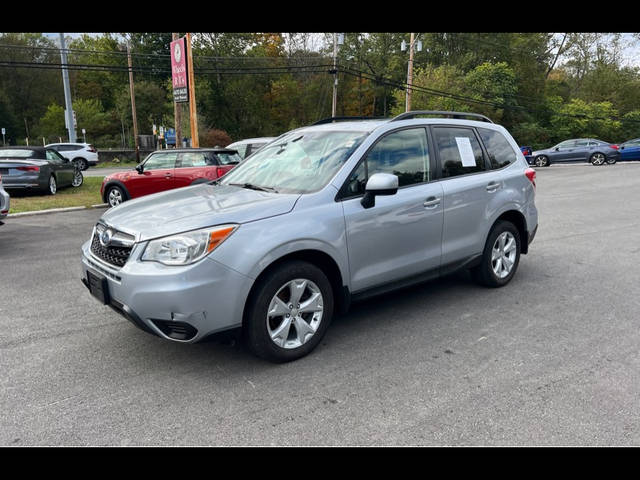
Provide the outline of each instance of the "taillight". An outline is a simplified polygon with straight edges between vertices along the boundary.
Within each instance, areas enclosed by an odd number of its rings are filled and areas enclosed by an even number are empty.
[[[93,147],[91,147],[87,149],[90,152],[95,153],[97,152],[95,148]]]
[[[619,146],[615,144],[611,144],[610,147],[616,150],[619,150]]]
[[[15,169],[22,171],[34,171],[38,172],[40,169],[40,167],[38,166],[21,166],[23,167],[18,167]]]
[[[219,178],[226,174],[227,172],[228,171],[221,167],[216,167],[216,176]]]
[[[535,183],[536,176],[536,172],[535,170],[531,168],[527,168],[525,171],[525,173],[526,177],[530,180],[534,187],[535,189],[536,185],[536,181]]]

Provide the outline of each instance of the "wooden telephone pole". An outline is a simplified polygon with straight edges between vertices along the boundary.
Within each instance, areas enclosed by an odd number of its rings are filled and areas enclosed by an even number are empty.
[[[187,56],[189,64],[188,70],[189,84],[189,103],[190,117],[191,137],[192,139],[191,144],[192,148],[199,148],[198,126],[197,119],[195,92],[194,69],[192,52],[191,41],[191,33],[186,33],[187,43]]]
[[[135,102],[134,85],[133,80],[132,61],[131,57],[130,46],[127,42],[127,50],[128,60],[129,74],[130,90],[132,110],[132,115],[134,135],[135,145],[136,158],[136,162],[139,163],[140,161],[140,156],[138,134],[137,122]]]

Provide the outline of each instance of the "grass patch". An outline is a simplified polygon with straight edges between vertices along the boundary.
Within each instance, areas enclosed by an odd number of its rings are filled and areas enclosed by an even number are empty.
[[[18,213],[59,208],[82,206],[89,206],[103,203],[100,194],[100,188],[104,177],[85,177],[82,186],[78,188],[66,187],[58,190],[57,195],[44,195],[26,192],[9,191],[10,197],[10,213]]]
[[[139,164],[134,161],[128,161],[114,162],[108,161],[106,162],[100,162],[94,166],[90,167],[91,169],[100,168],[117,168],[122,167],[126,168],[129,167],[133,168]]]

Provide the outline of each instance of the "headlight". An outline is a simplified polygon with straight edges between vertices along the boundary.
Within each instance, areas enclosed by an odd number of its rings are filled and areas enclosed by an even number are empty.
[[[235,231],[239,225],[223,225],[205,229],[182,233],[150,241],[146,247],[141,259],[143,261],[155,261],[169,266],[186,265],[194,263],[198,261],[211,252]]]

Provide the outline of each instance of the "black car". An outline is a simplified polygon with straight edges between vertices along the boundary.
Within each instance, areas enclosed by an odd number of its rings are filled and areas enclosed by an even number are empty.
[[[35,190],[54,195],[59,188],[67,186],[79,187],[83,182],[83,175],[76,165],[51,148],[41,147],[1,147],[0,152],[0,175],[2,175],[5,190]]]

